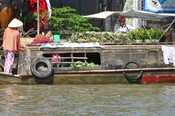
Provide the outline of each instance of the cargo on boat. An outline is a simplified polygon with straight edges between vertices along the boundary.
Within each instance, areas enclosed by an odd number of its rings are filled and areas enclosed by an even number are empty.
[[[96,43],[83,44],[71,43],[59,44],[54,44],[34,45],[26,45],[26,49],[25,52],[20,52],[16,57],[15,65],[13,70],[13,74],[6,74],[0,71],[0,82],[10,84],[107,84],[128,83],[145,84],[150,83],[175,82],[175,68],[173,62],[169,64],[165,64],[164,57],[162,49],[162,45],[100,45]],[[1,60],[2,64],[4,59],[2,55]],[[3,70],[3,66],[1,69]]]

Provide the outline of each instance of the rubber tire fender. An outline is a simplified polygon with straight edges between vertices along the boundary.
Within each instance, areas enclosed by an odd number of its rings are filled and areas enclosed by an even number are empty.
[[[53,69],[53,65],[50,60],[47,59],[42,57],[43,58],[38,58],[34,59],[34,61],[32,63],[30,68],[31,70],[32,75],[38,78],[43,79],[47,78],[53,75],[54,70]],[[39,64],[45,64],[43,65],[47,66],[48,70],[43,74],[41,74],[41,73],[37,71],[37,66],[38,68]]]
[[[139,73],[137,76],[130,76],[125,72],[123,72],[123,74],[125,77],[126,78],[130,80],[136,80],[142,77],[143,73],[143,71],[141,69]],[[126,68],[129,64],[134,64],[139,68],[141,68],[140,64],[136,62],[132,61],[128,62],[124,67],[125,70]]]

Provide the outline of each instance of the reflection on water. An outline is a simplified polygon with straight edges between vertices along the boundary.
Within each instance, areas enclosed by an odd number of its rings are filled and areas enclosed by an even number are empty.
[[[162,84],[140,85],[123,84],[109,85],[59,85],[55,86],[51,85],[6,85],[0,85],[0,111],[1,115],[19,116],[30,115],[43,116],[54,115],[65,116],[69,115],[74,116],[126,116],[130,115],[131,116],[174,116],[175,110],[175,84]]]

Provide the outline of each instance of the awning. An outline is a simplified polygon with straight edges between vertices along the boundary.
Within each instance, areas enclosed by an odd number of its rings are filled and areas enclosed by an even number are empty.
[[[86,15],[82,17],[94,18],[103,19],[104,19],[108,17],[113,14],[120,14],[122,12],[110,11],[102,11],[104,12],[97,13],[90,15]]]
[[[130,18],[140,18],[146,20],[159,20],[170,17],[175,17],[175,14],[171,13],[158,13],[143,11],[135,10],[131,9],[133,10],[126,11],[120,14],[120,15]]]

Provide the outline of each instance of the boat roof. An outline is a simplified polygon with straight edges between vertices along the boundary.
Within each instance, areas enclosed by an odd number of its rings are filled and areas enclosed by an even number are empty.
[[[94,18],[101,19],[105,19],[110,16],[114,14],[121,14],[121,12],[119,11],[104,11],[102,12],[89,15],[86,15],[82,17]]]
[[[132,10],[124,11],[120,12],[122,11],[104,11],[102,12],[89,15],[86,15],[82,17],[94,18],[101,19],[105,19],[114,14],[118,14],[124,16],[128,18],[139,18],[145,20],[161,20],[166,18],[173,17],[174,19],[175,15],[174,13],[158,13],[145,11],[130,9]]]

